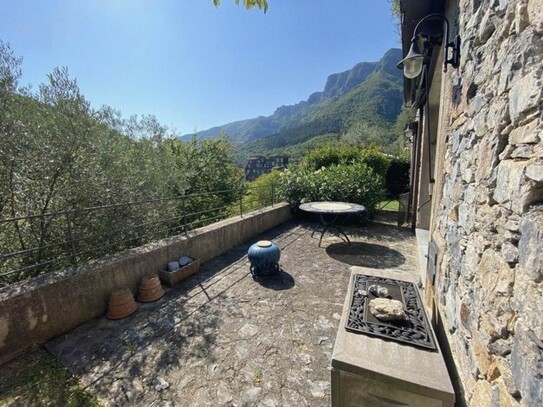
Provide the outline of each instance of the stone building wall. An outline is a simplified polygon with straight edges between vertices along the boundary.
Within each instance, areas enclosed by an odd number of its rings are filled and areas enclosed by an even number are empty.
[[[435,300],[444,325],[462,384],[465,401],[472,406],[508,406],[512,405],[543,406],[543,0],[457,0],[448,2],[446,11],[462,39],[460,69],[450,69],[441,80],[440,130],[438,136],[438,173],[432,210],[431,236],[440,246],[440,262],[435,284]]]

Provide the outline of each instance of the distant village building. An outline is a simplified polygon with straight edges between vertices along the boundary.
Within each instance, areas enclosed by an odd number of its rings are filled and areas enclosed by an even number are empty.
[[[268,157],[260,156],[254,156],[249,158],[246,165],[245,170],[246,180],[251,181],[266,173],[270,173],[273,168],[284,169],[288,164],[288,156],[280,155],[276,156],[272,156]]]

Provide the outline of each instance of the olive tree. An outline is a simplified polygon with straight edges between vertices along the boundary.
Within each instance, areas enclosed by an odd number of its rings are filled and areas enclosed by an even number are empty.
[[[8,44],[0,42],[0,185],[0,249],[2,253],[21,253],[0,258],[0,277],[14,269],[25,269],[16,278],[23,278],[66,265],[84,261],[179,232],[187,210],[201,213],[191,218],[203,223],[204,214],[222,215],[237,195],[235,191],[240,185],[241,173],[233,157],[233,146],[226,137],[200,142],[196,140],[182,141],[152,116],[134,116],[124,120],[120,113],[108,107],[93,109],[66,68],[56,68],[34,93],[20,87],[18,83],[21,73],[21,59],[15,57]],[[197,194],[191,201],[180,198],[186,194]],[[227,191],[220,194],[212,194],[217,190]]]

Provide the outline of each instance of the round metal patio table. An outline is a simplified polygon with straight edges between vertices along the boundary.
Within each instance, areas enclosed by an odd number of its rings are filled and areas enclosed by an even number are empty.
[[[330,229],[334,229],[339,232],[341,238],[343,235],[349,246],[351,243],[348,237],[341,227],[341,224],[337,223],[340,216],[345,215],[345,219],[350,215],[364,212],[367,210],[364,206],[357,204],[345,202],[325,201],[303,203],[298,207],[305,212],[318,214],[323,228],[319,242],[319,248],[321,245],[324,233]],[[317,229],[315,229],[311,236],[313,236]]]

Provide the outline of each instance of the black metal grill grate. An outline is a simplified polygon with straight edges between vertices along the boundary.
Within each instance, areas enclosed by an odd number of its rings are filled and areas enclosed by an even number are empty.
[[[431,330],[417,290],[413,283],[392,279],[363,275],[354,275],[352,299],[346,326],[347,331],[376,336],[431,350],[437,350],[434,338]],[[369,312],[369,303],[371,299],[377,297],[370,293],[368,289],[371,284],[378,284],[387,288],[391,298],[402,302],[406,313],[405,319],[398,321],[380,321]]]

